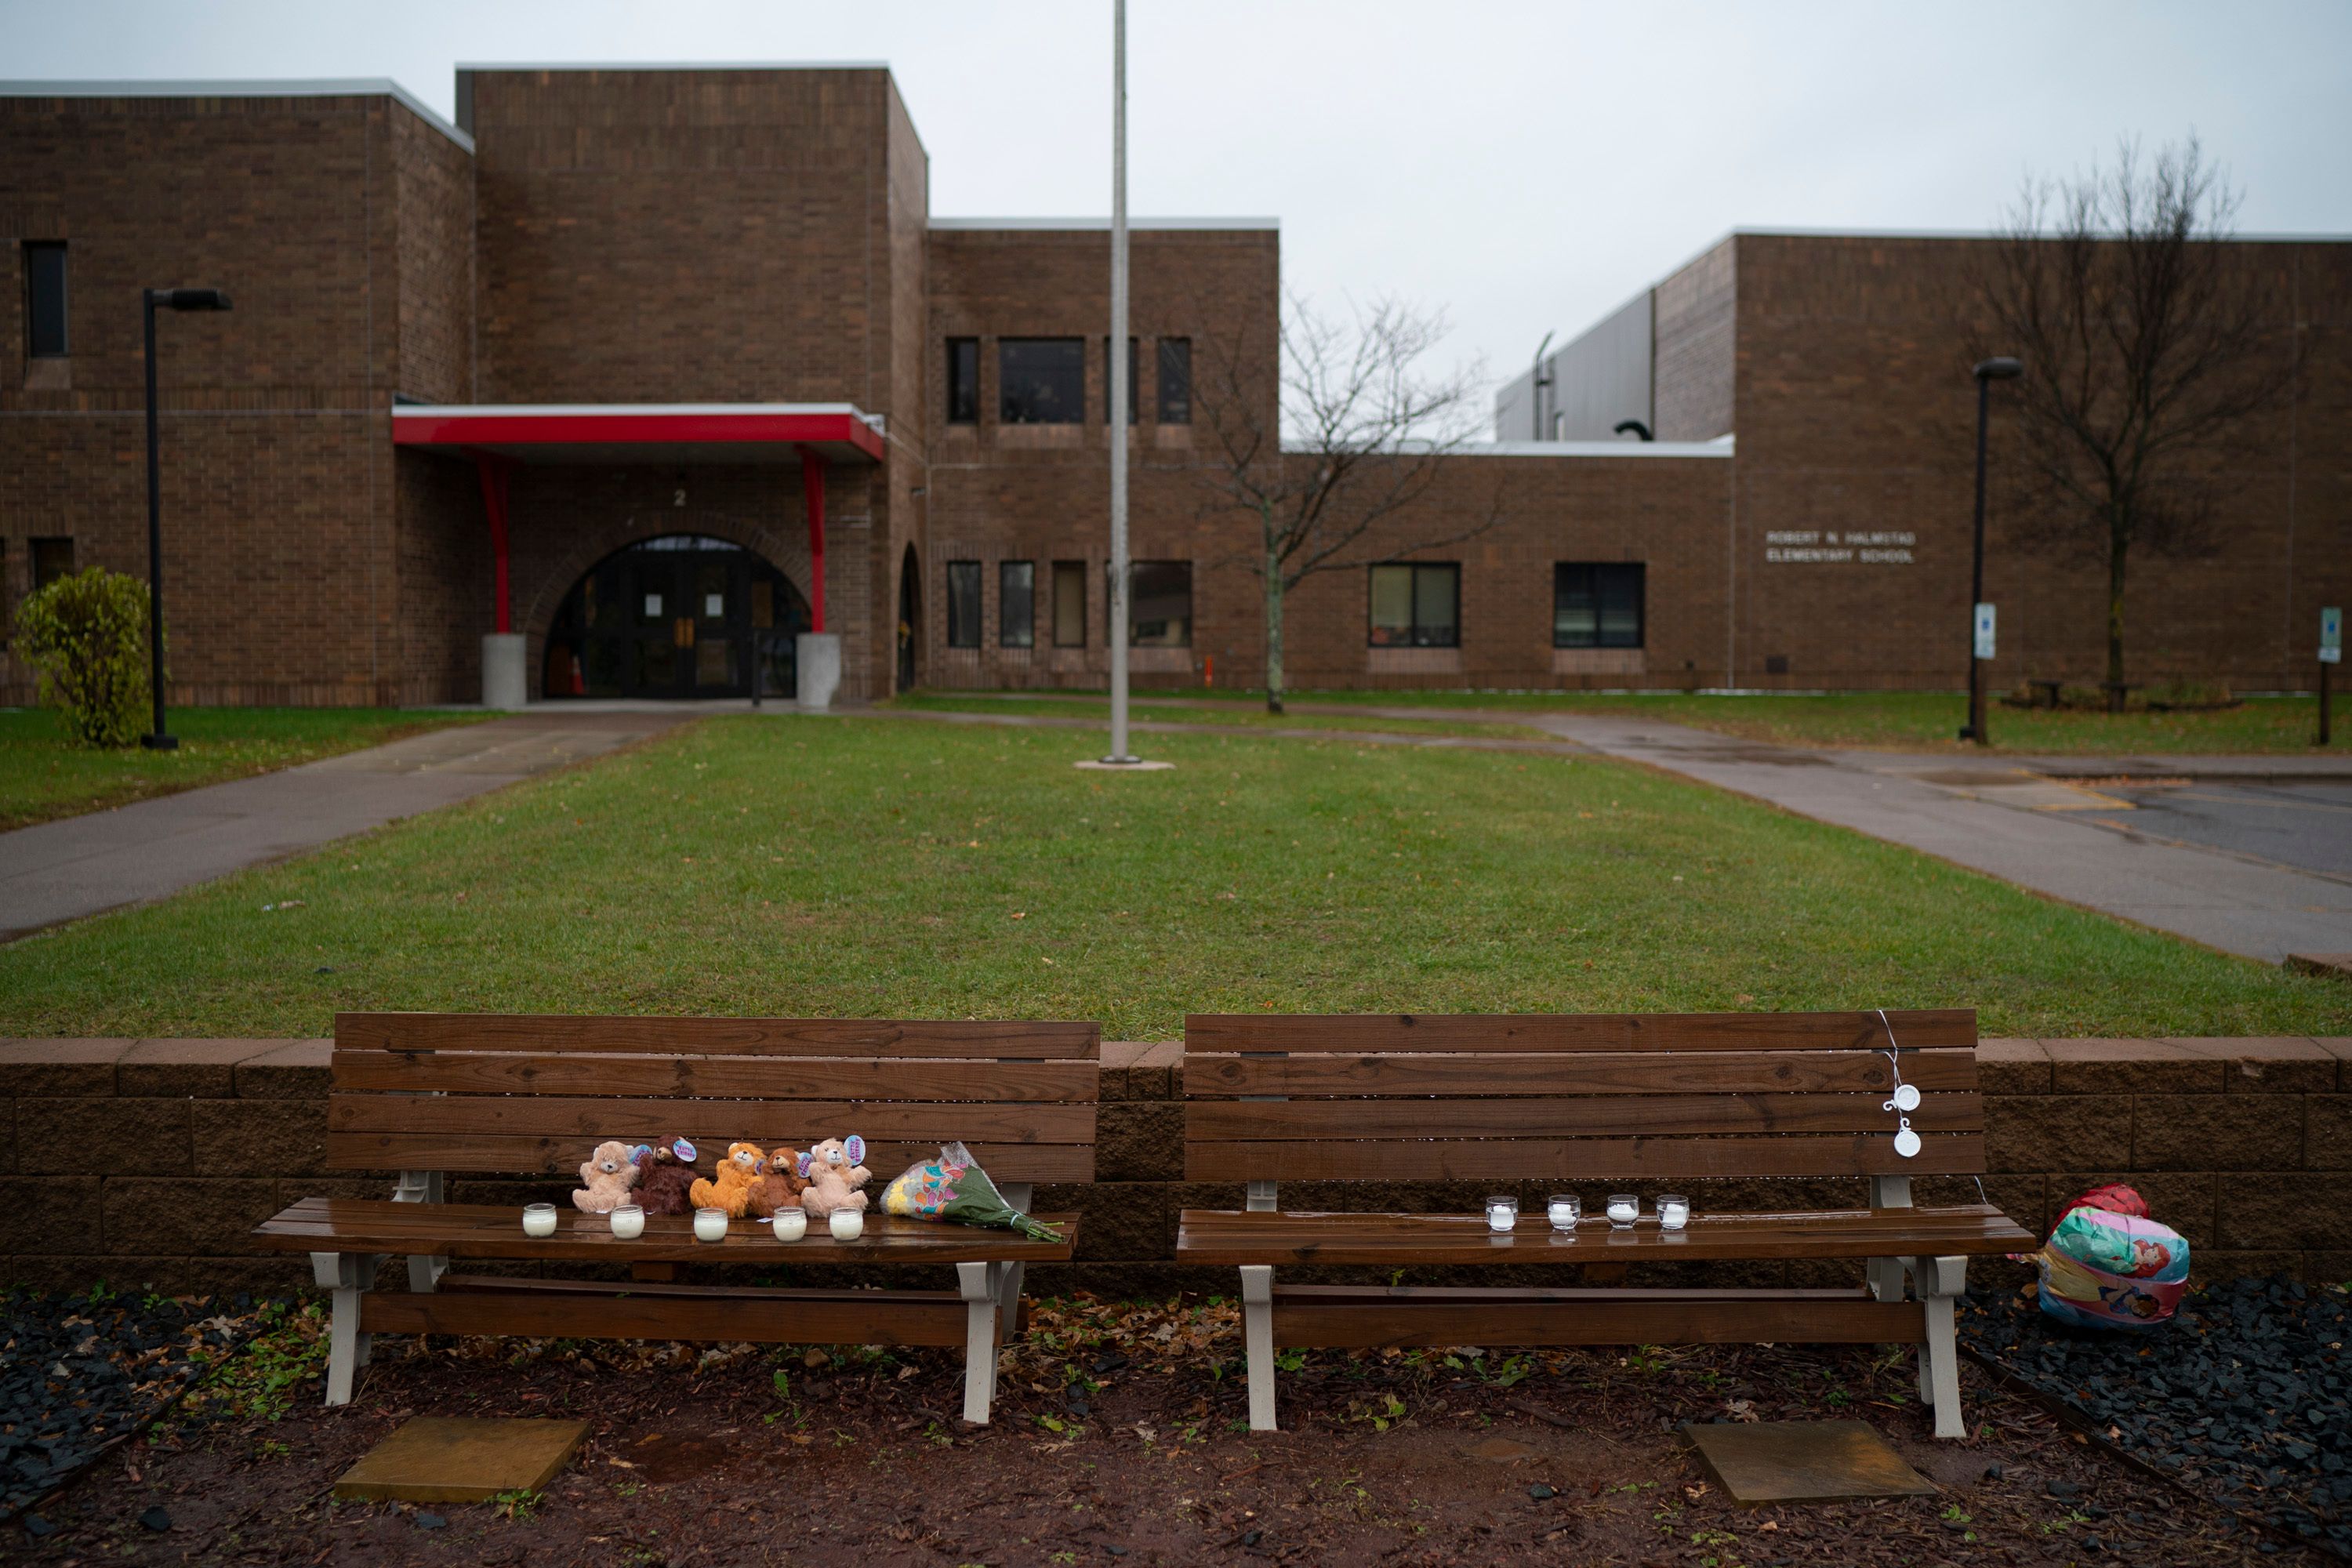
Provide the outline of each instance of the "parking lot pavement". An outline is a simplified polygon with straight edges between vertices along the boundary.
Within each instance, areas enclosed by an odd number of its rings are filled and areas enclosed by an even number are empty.
[[[2126,800],[2135,809],[2129,814],[2094,814],[2091,819],[2119,831],[2180,843],[2204,846],[2325,876],[2352,879],[2352,783],[2317,783],[2296,784],[2247,784],[2200,781],[2156,785],[2105,784],[2100,792]]]

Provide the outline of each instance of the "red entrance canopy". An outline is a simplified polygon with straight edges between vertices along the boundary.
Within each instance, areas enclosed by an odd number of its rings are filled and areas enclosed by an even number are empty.
[[[880,462],[884,454],[884,438],[870,418],[848,404],[394,405],[392,412],[394,446],[471,458],[478,465],[492,543],[495,629],[509,633],[508,470],[513,463],[793,463],[802,468],[810,545],[812,630],[824,632],[824,514],[826,468],[833,461]]]

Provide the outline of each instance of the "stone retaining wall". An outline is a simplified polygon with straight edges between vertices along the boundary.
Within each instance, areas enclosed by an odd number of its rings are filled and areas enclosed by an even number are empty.
[[[306,1195],[387,1196],[390,1179],[322,1173],[331,1042],[323,1040],[0,1040],[0,1281],[53,1287],[109,1283],[172,1292],[297,1287],[310,1277],[302,1260],[252,1253],[247,1234],[276,1210]],[[1993,1039],[1979,1047],[1990,1131],[1986,1195],[2028,1228],[2046,1229],[2054,1205],[2099,1181],[2127,1180],[2191,1243],[2200,1277],[2284,1273],[2315,1282],[2352,1279],[2352,1038]],[[1039,1272],[1039,1287],[1130,1293],[1206,1284],[1203,1275],[1168,1265],[1180,1207],[1240,1205],[1238,1186],[1183,1183],[1178,1045],[1107,1044],[1095,1187],[1040,1190],[1038,1206],[1083,1212],[1079,1264]],[[1288,1206],[1471,1209],[1489,1184],[1406,1182],[1353,1186],[1286,1185]],[[1700,1208],[1844,1207],[1864,1201],[1859,1181],[1685,1183]],[[521,1203],[572,1184],[454,1179],[453,1200]],[[1841,1273],[1769,1267],[1710,1275],[1757,1283],[1826,1281]],[[1937,1178],[1918,1184],[1923,1203],[1973,1199],[1974,1182]],[[1540,1205],[1541,1183],[1522,1189],[1522,1205]]]

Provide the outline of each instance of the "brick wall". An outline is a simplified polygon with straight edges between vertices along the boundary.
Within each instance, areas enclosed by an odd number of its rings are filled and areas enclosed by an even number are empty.
[[[254,1225],[304,1195],[388,1196],[391,1178],[322,1173],[330,1042],[316,1040],[0,1040],[0,1281],[68,1287],[94,1279],[173,1291],[297,1286],[309,1279],[301,1261],[254,1254],[245,1239]],[[2026,1227],[2044,1232],[2066,1199],[2098,1182],[2128,1181],[2191,1243],[2199,1279],[2281,1272],[2319,1283],[2352,1273],[2352,1038],[1997,1040],[1979,1048],[1989,1128],[1988,1196]],[[1176,1043],[1106,1046],[1096,1186],[1040,1189],[1037,1205],[1083,1213],[1079,1263],[1040,1272],[1039,1288],[1132,1291],[1220,1287],[1212,1273],[1168,1265],[1181,1206],[1239,1206],[1238,1186],[1184,1183]],[[1290,1207],[1471,1209],[1494,1184],[1286,1184]],[[1865,1200],[1858,1180],[1681,1183],[1703,1210],[1851,1206]],[[562,1196],[571,1184],[453,1179],[452,1201],[510,1204]],[[1835,1280],[1837,1268],[1717,1270],[1710,1278],[1762,1283]],[[1932,1177],[1917,1184],[1921,1203],[1976,1201],[1973,1181]],[[1522,1206],[1540,1207],[1544,1184],[1522,1185]]]

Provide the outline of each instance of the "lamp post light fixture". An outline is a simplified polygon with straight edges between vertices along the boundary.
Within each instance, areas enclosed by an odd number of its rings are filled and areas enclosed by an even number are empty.
[[[176,311],[226,311],[232,307],[226,293],[215,289],[148,289],[142,290],[150,565],[150,626],[152,731],[142,737],[142,745],[152,750],[174,750],[179,742],[167,731],[162,603],[160,518],[160,444],[158,413],[156,312],[159,307]]]
[[[1961,740],[1971,740],[1980,746],[1989,744],[1985,715],[1984,665],[1991,654],[1979,630],[1988,608],[1984,602],[1985,489],[1990,385],[1993,381],[2016,379],[2024,373],[2021,360],[2002,355],[1981,361],[1972,370],[1979,392],[1977,428],[1973,533],[1968,724],[1958,732]]]

